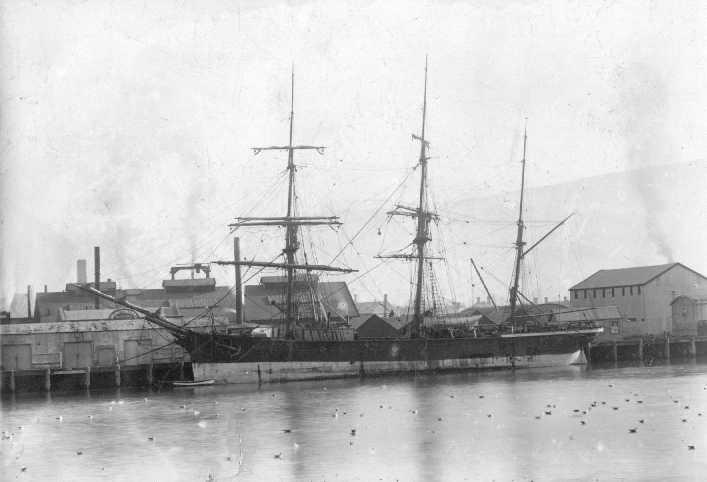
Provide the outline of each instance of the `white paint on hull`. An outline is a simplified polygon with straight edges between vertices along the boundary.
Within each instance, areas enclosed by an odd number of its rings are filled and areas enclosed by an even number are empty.
[[[327,379],[354,377],[364,375],[377,375],[452,370],[477,370],[497,368],[534,368],[582,364],[586,363],[583,352],[579,349],[575,352],[563,354],[550,354],[518,357],[496,357],[409,361],[339,362],[288,362],[206,363],[192,362],[195,380],[214,379],[220,384],[246,384],[273,383],[289,381]]]

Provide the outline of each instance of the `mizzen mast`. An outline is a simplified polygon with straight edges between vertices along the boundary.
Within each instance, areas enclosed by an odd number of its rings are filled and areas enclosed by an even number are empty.
[[[521,185],[520,195],[519,214],[517,224],[517,235],[515,245],[516,251],[516,255],[513,276],[513,283],[509,290],[510,318],[511,324],[515,325],[514,317],[519,294],[519,281],[521,265],[521,261],[523,257],[523,247],[525,243],[523,239],[524,224],[523,219],[524,183],[526,161],[527,127],[524,131],[523,146],[523,154],[521,162],[522,166]]]

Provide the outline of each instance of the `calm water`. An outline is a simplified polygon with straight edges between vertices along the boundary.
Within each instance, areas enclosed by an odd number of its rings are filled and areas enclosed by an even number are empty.
[[[530,371],[474,373],[367,380],[349,380],[273,385],[259,389],[228,386],[157,392],[116,391],[86,394],[25,396],[3,401],[1,429],[15,434],[0,441],[3,480],[432,480],[704,480],[707,475],[707,364],[666,366],[589,369],[577,367]]]

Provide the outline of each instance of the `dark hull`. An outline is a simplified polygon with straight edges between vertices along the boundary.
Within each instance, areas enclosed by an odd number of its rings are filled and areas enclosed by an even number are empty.
[[[250,362],[309,362],[408,361],[505,356],[529,356],[568,353],[582,349],[594,338],[594,333],[568,332],[564,334],[540,334],[533,336],[442,339],[409,338],[391,339],[365,339],[349,341],[303,341],[252,337],[248,336],[215,335],[191,332],[190,336],[180,339],[179,343],[190,353],[193,362],[237,363]]]
[[[238,383],[331,378],[369,374],[410,372],[447,369],[478,369],[489,368],[562,365],[584,362],[583,350],[596,334],[598,330],[578,330],[576,331],[510,335],[480,338],[434,339],[417,338],[383,339],[365,339],[349,341],[307,341],[193,333],[179,339],[179,343],[191,354],[195,376],[202,378],[215,378],[218,383]]]

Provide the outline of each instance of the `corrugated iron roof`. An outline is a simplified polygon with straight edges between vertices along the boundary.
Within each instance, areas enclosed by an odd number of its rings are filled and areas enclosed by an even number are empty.
[[[586,309],[575,310],[557,313],[553,317],[554,321],[559,322],[596,321],[605,320],[615,320],[623,317],[616,306],[600,306]]]
[[[625,268],[620,269],[600,270],[581,282],[571,287],[570,290],[600,288],[637,285],[644,285],[678,265],[693,272],[706,279],[704,276],[677,262],[659,265]]]
[[[265,284],[251,285],[245,287],[244,294],[244,310],[246,321],[268,321],[281,319],[282,313],[279,307],[272,305],[270,301],[284,299],[284,286],[270,282]],[[320,299],[326,310],[334,317],[343,318],[360,316],[355,303],[345,282],[320,282],[316,284]],[[309,306],[308,302],[303,304]]]
[[[228,287],[215,287],[212,291],[180,292],[173,292],[162,289],[120,290],[116,293],[117,298],[124,297],[128,301],[142,307],[150,309],[163,307],[163,316],[176,316],[194,312],[201,312],[209,306],[218,305],[214,311],[218,315],[222,310],[235,307],[235,296]],[[43,322],[58,321],[60,311],[85,311],[94,309],[94,297],[83,293],[65,292],[37,293],[35,305],[36,316]],[[114,304],[103,299],[100,306],[105,309],[116,308]]]

